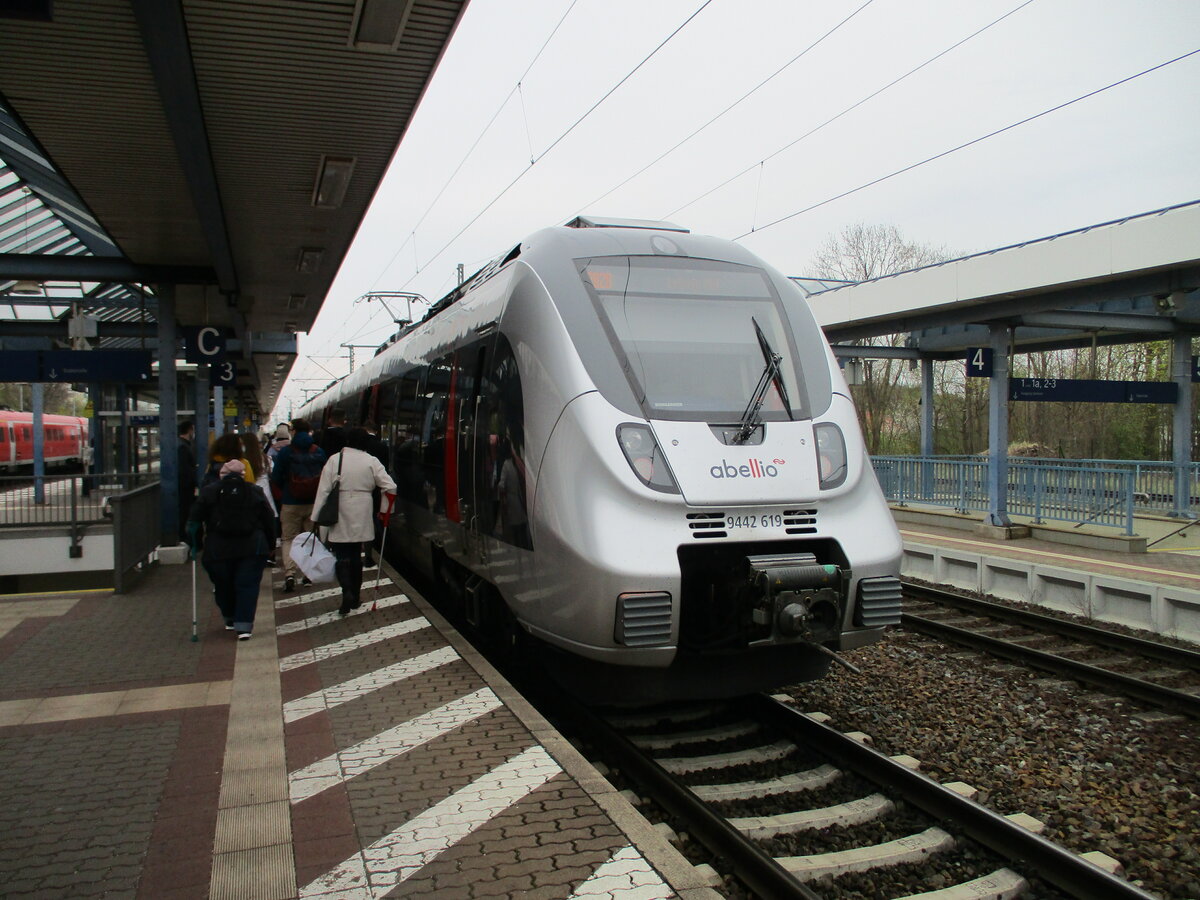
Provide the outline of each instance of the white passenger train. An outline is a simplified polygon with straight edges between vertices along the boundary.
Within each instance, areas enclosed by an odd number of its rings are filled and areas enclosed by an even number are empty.
[[[791,282],[736,243],[692,234],[666,222],[582,219],[536,233],[464,283],[373,359],[300,410],[318,429],[331,408],[342,407],[352,424],[369,418],[381,423],[400,497],[388,544],[445,585],[475,627],[516,638],[527,633],[580,680],[620,699],[729,695],[821,677],[835,651],[869,644],[900,619],[899,537],[868,461],[847,386],[801,294]]]

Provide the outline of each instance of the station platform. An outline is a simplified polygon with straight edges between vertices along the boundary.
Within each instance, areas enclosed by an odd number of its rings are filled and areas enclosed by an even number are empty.
[[[902,576],[1013,601],[1020,601],[1090,618],[1099,623],[1110,622],[1200,644],[1200,524],[1185,528],[1186,523],[1162,519],[1138,520],[1137,534],[1130,540],[1098,528],[1078,529],[1067,524],[1032,528],[1027,536],[1010,537],[969,517],[904,507],[892,509],[904,544]]]
[[[0,597],[0,883],[5,897],[272,898],[466,897],[716,898],[699,873],[390,568],[368,570],[364,609],[339,619],[337,590],[314,585],[286,595],[264,575],[254,636],[245,642],[224,630],[202,568],[197,567],[198,640],[192,641],[192,565],[154,565],[131,593],[119,596],[107,591]]]

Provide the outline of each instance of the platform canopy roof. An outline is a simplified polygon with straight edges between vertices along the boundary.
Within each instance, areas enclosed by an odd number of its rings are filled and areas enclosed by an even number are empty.
[[[1013,348],[1018,352],[1100,344],[1134,343],[1200,333],[1200,201],[1194,201],[857,283],[826,285],[798,279],[820,326],[834,345],[890,334],[909,333],[908,353],[935,358],[961,357],[968,346],[987,345],[990,326],[1011,327]],[[854,348],[834,346],[840,356],[855,356]]]
[[[308,331],[466,5],[467,0],[0,0],[0,342],[46,335],[65,338],[70,304],[99,320],[99,341],[153,340],[158,297],[171,284],[179,325],[216,325],[245,353],[239,364],[239,392],[269,411],[295,355],[295,333]],[[53,333],[45,319],[59,320]]]

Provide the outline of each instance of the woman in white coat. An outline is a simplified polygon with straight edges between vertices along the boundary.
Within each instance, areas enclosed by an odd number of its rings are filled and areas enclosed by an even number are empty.
[[[346,447],[329,458],[324,465],[312,509],[319,512],[335,483],[340,484],[337,523],[327,528],[323,537],[336,557],[335,574],[342,591],[342,599],[338,614],[344,616],[361,605],[360,593],[362,581],[362,542],[374,540],[374,518],[378,511],[374,509],[373,492],[376,487],[385,495],[395,492],[396,485],[380,461],[366,451],[369,441],[369,434],[362,428],[351,428],[346,435]]]

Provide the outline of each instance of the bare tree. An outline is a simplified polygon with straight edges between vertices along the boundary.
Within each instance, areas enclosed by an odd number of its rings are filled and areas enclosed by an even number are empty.
[[[939,262],[955,255],[945,249],[906,241],[894,225],[868,225],[859,223],[845,227],[841,232],[828,238],[813,257],[805,274],[820,278],[854,281],[863,281]],[[864,383],[853,389],[862,429],[871,453],[897,452],[903,445],[910,452],[911,437],[903,435],[917,419],[915,381],[906,362],[888,359],[872,359],[863,367]],[[903,346],[904,334],[894,334],[865,340],[863,344],[869,346]]]

